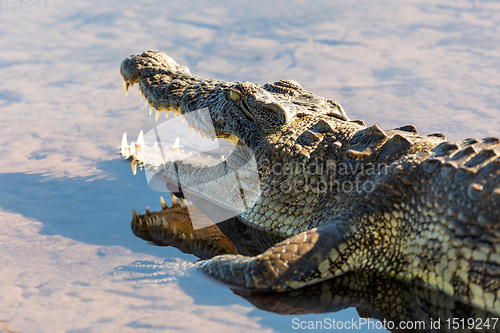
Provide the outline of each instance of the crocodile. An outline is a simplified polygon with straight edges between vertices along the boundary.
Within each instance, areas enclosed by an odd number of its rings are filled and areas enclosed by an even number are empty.
[[[376,125],[368,126],[361,121],[350,119],[338,102],[312,94],[294,80],[282,80],[262,85],[248,82],[229,82],[205,79],[191,74],[188,68],[178,64],[166,54],[158,51],[148,51],[125,58],[120,68],[126,90],[136,83],[151,108],[158,114],[169,111],[182,114],[190,126],[205,137],[226,139],[234,143],[234,151],[224,160],[211,165],[200,165],[187,160],[147,161],[140,154],[143,144],[122,144],[121,154],[167,180],[167,187],[177,184],[176,195],[199,191],[199,184],[219,178],[241,167],[251,154],[256,161],[258,189],[237,215],[244,225],[284,239],[257,255],[223,254],[198,262],[197,266],[216,278],[246,290],[269,292],[281,292],[305,287],[353,272],[375,272],[397,280],[437,290],[464,302],[498,314],[500,308],[500,140],[492,137],[449,142],[443,134],[420,135],[412,124],[384,131]],[[237,184],[211,182],[215,194],[210,199],[224,206],[243,192]],[[207,110],[210,119],[195,114],[200,109]]]

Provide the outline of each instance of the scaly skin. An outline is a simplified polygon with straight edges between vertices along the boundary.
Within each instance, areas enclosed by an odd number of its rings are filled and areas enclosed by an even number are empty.
[[[481,140],[468,139],[457,143],[447,142],[443,134],[420,136],[412,125],[392,130],[381,130],[378,126],[366,127],[362,121],[350,121],[338,103],[317,96],[304,90],[296,81],[284,80],[264,85],[207,80],[191,75],[186,67],[180,66],[165,54],[155,50],[127,57],[122,63],[121,72],[128,90],[130,84],[138,83],[149,104],[158,110],[173,110],[184,115],[189,125],[206,136],[214,135],[237,143],[235,150],[226,161],[212,167],[204,167],[180,161],[172,161],[162,164],[142,161],[136,153],[132,156],[166,179],[180,184],[183,190],[196,192],[199,182],[217,179],[242,166],[249,151],[255,156],[258,174],[259,197],[244,208],[239,217],[243,223],[262,231],[288,238],[258,256],[222,255],[200,262],[199,267],[220,279],[246,289],[268,291],[281,291],[299,288],[355,271],[374,271],[439,290],[481,308],[500,313],[500,223],[500,141],[494,137]],[[240,187],[225,183],[215,186],[214,202],[240,192]],[[208,107],[210,119],[202,119],[193,111]],[[207,132],[211,119],[216,133]]]
[[[367,272],[354,272],[320,283],[287,292],[267,293],[234,290],[236,294],[246,299],[260,309],[281,314],[297,314],[335,312],[354,306],[362,318],[378,318],[392,332],[436,332],[436,322],[441,322],[440,332],[455,332],[458,324],[452,325],[454,318],[467,318],[467,328],[473,328],[469,332],[500,332],[500,328],[496,322],[496,315],[465,304],[443,293],[414,284],[409,284],[376,274],[367,274]],[[193,230],[189,217],[201,218],[192,207],[182,206],[177,203],[177,198],[173,196],[173,205],[169,208],[162,200],[162,210],[158,212],[151,212],[147,209],[144,215],[133,212],[132,229],[137,236],[160,246],[171,245],[185,252],[193,254],[202,259],[207,259],[223,254],[238,254],[253,256],[260,254],[283,239],[244,225],[236,218],[203,228]],[[167,283],[172,280],[171,274],[164,274],[164,263],[138,262],[118,269],[136,273],[133,280],[143,283]],[[363,329],[369,324],[359,324],[352,329]],[[144,273],[145,264],[150,272]],[[395,322],[393,327],[388,321]],[[410,323],[413,329],[405,324]],[[309,324],[302,322],[302,326]]]

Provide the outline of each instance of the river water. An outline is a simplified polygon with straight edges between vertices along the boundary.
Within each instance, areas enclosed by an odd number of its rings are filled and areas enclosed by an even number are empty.
[[[185,331],[295,332],[296,321],[320,321],[326,318],[348,321],[360,318],[354,308],[326,314],[280,315],[258,309],[225,286],[194,270],[186,271],[183,265],[196,259],[173,248],[155,247],[135,237],[130,230],[131,209],[160,208],[159,195],[149,189],[142,173],[133,176],[128,165],[116,153],[123,131],[135,134],[152,126],[136,90],[126,99],[119,71],[120,61],[130,54],[150,49],[161,49],[199,76],[234,81],[272,82],[281,79],[296,79],[305,89],[340,102],[351,119],[363,119],[367,125],[376,124],[385,129],[413,123],[422,135],[442,131],[452,140],[500,135],[500,2],[495,0],[379,1],[233,1],[84,1],[0,1],[0,150],[2,161],[0,168],[0,329],[18,332],[152,332]],[[148,284],[136,280],[137,272],[127,269],[134,262],[159,264],[171,277],[168,283]]]

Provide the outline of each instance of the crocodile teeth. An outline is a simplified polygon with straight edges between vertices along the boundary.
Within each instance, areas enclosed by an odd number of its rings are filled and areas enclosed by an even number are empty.
[[[171,194],[172,198],[172,205],[178,205],[179,203],[178,198],[173,194]]]
[[[155,113],[155,121],[158,121],[159,117],[161,113],[161,111],[156,110]]]
[[[129,90],[130,87],[133,86],[133,82],[131,85],[129,82],[124,82],[124,86],[126,91],[126,96],[128,96]]]
[[[168,119],[169,113],[170,112],[165,111],[165,118]]]
[[[170,225],[169,224],[165,217],[162,217],[162,224],[164,228],[166,228]]]
[[[144,144],[144,134],[142,130],[141,130],[138,136],[136,144],[138,146],[143,146]]]
[[[138,136],[136,144],[137,151],[135,154],[135,156],[139,163],[142,163],[143,161],[144,145],[144,135],[142,130],[141,130]]]
[[[129,152],[129,148],[127,138],[127,136],[125,132],[122,137],[121,150],[121,154],[124,158],[128,158],[130,156]]]
[[[163,197],[161,195],[160,198],[160,202],[161,206],[163,209],[167,208],[167,204],[165,202]]]
[[[180,139],[181,138],[177,137],[172,147],[172,149],[179,149],[180,147]]]
[[[178,235],[178,232],[175,226],[174,225],[173,231],[173,235],[176,236]]]
[[[153,224],[158,227],[162,225],[162,221],[161,221],[159,216],[156,216],[154,220],[155,223]]]
[[[135,159],[131,162],[131,166],[133,174],[134,175],[136,175],[137,171],[137,161]]]

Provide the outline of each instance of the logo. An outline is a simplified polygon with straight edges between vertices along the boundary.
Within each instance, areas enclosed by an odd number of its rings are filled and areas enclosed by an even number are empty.
[[[249,205],[254,204],[260,194],[259,179],[256,159],[251,149],[245,146],[240,142],[235,146],[227,140],[217,138],[208,108],[203,108],[178,117],[172,117],[159,124],[155,121],[151,130],[144,135],[142,145],[137,144],[133,154],[144,166],[147,181],[150,188],[156,191],[165,192],[181,193],[186,200],[191,203],[187,205],[194,229],[201,228],[213,223],[218,223],[238,215]],[[191,128],[191,124],[196,124],[195,129]]]

